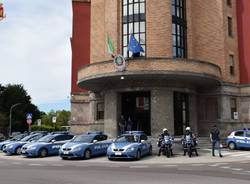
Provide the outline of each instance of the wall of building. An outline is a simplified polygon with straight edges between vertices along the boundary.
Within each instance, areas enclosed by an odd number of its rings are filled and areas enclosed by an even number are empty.
[[[71,41],[72,51],[72,68],[71,91],[72,95],[74,93],[86,92],[86,90],[82,89],[77,86],[77,73],[80,68],[90,63],[90,2],[86,1],[77,1],[73,0],[72,4],[73,12],[73,28]]]
[[[240,80],[241,84],[250,84],[250,49],[249,45],[250,41],[250,23],[249,25],[250,19],[250,1],[248,0],[238,0],[237,3],[237,7],[238,27],[239,47],[240,68]]]

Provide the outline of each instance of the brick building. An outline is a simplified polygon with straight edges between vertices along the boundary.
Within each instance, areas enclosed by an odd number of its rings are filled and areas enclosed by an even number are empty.
[[[148,135],[157,136],[165,126],[173,135],[182,135],[185,127],[190,126],[193,131],[203,136],[208,135],[209,129],[216,123],[225,135],[233,129],[239,128],[250,127],[250,54],[248,45],[250,38],[249,34],[250,4],[248,0],[205,0],[194,0],[190,1],[182,0],[174,0],[168,1],[154,0],[73,0],[73,28],[72,49],[73,53],[72,64],[72,131],[102,130],[111,136],[116,136],[119,131],[119,122],[121,115],[132,120],[133,124],[132,129],[145,131]],[[116,52],[126,58],[126,66],[124,71],[118,71],[107,49],[106,39],[107,35],[112,39]],[[145,51],[136,56],[127,50],[131,34],[133,34]]]

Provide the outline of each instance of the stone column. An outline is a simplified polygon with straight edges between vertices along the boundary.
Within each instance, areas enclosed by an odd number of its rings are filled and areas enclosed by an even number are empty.
[[[117,113],[118,109],[118,105],[117,100],[118,102],[118,97],[117,92],[113,91],[108,91],[105,93],[104,102],[105,103],[104,106],[105,110],[104,115],[104,131],[109,137],[113,137],[113,138],[117,137],[118,129],[117,123],[118,117]]]
[[[94,92],[90,92],[89,95],[89,108],[90,106],[89,113],[90,113],[89,118],[89,123],[94,123],[96,120],[96,108],[97,104],[96,95]]]
[[[220,103],[220,119],[223,121],[230,120],[231,118],[230,103],[230,97],[226,96],[221,96]]]
[[[157,137],[162,131],[163,128],[167,128],[172,136],[174,133],[174,117],[173,98],[173,91],[168,89],[153,89],[151,92],[151,134],[153,137]]]

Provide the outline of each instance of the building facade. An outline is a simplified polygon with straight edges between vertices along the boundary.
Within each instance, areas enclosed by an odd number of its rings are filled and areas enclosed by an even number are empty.
[[[222,129],[222,134],[227,135],[232,129],[250,127],[250,77],[249,54],[247,46],[249,36],[246,32],[249,28],[248,22],[250,3],[245,0],[241,1],[229,0],[205,0],[194,0],[190,1],[182,0],[161,1],[157,0],[93,0],[89,1],[79,0],[73,0],[73,5],[78,3],[83,4],[89,3],[90,27],[85,26],[84,29],[90,29],[90,35],[89,54],[89,63],[79,60],[83,67],[78,70],[77,84],[80,88],[88,91],[87,99],[85,108],[75,106],[72,116],[86,116],[87,121],[78,122],[82,130],[104,130],[109,136],[116,137],[119,133],[119,124],[121,116],[132,120],[132,130],[144,130],[148,135],[157,136],[165,126],[173,135],[182,135],[186,127],[190,126],[194,132],[201,136],[209,135],[209,129],[215,124]],[[116,70],[119,63],[115,64],[107,49],[107,35],[112,41],[117,55],[121,55],[127,60],[123,70]],[[145,51],[135,55],[127,49],[132,34]],[[79,36],[76,40],[84,41]],[[72,14],[77,16],[77,11]],[[77,52],[82,53],[81,49]]]

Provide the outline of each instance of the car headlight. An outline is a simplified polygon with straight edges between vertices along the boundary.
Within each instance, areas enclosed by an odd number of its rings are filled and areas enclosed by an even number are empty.
[[[36,148],[36,146],[32,146],[27,149],[29,150],[35,150]]]
[[[80,151],[81,150],[81,146],[76,146],[78,147],[74,147],[73,150],[74,151]]]
[[[126,151],[130,151],[128,152],[133,151],[135,150],[135,147],[129,147],[129,149],[128,147]]]

